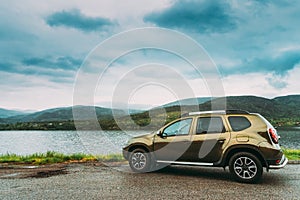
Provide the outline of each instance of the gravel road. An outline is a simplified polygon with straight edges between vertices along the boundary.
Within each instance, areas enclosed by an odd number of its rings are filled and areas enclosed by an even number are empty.
[[[125,165],[110,167],[103,166],[95,163],[89,164],[74,164],[64,165],[60,167],[56,166],[52,173],[36,173],[35,175],[29,170],[30,174],[26,176],[16,169],[0,174],[0,199],[81,199],[300,199],[300,165],[287,165],[284,169],[270,172],[264,172],[262,181],[258,184],[243,184],[233,181],[230,177],[228,169],[224,170],[219,168],[206,168],[192,167],[172,166],[158,172],[139,174],[129,173],[130,169]]]

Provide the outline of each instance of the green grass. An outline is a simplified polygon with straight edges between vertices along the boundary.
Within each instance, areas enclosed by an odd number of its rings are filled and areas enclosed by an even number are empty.
[[[36,165],[49,164],[66,162],[75,161],[83,161],[81,162],[88,161],[95,161],[97,160],[96,156],[79,153],[68,155],[64,155],[64,154],[51,151],[49,151],[45,153],[37,153],[30,155],[20,156],[22,155],[10,154],[0,155],[0,163],[6,163],[27,164],[32,164]]]
[[[286,157],[290,160],[300,160],[300,149],[283,149],[283,151]]]
[[[106,162],[112,162],[125,161],[124,156],[123,158],[122,154],[110,154],[106,155],[99,155],[95,157],[99,160],[97,161]]]
[[[72,154],[70,155],[66,155],[61,153],[50,151],[49,151],[45,153],[37,153],[30,155],[24,155],[10,154],[0,155],[0,163],[4,163],[25,164],[30,164],[39,165],[48,164],[59,163],[76,161],[81,162],[95,161],[106,162],[111,162],[124,161],[124,157],[120,154],[98,155],[94,155],[79,153]]]
[[[76,161],[81,162],[95,161],[104,162],[114,162],[125,161],[125,160],[121,154],[96,155],[87,154],[79,153],[68,155],[63,154],[57,152],[49,151],[45,153],[37,153],[30,155],[23,155],[23,156],[15,154],[10,154],[0,155],[0,163],[4,163],[25,164],[30,164],[37,165],[50,164],[68,162]],[[289,160],[300,160],[300,149],[283,149],[283,151],[286,156]]]

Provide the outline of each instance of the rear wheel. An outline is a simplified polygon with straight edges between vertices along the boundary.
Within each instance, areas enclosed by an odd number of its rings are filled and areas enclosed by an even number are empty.
[[[261,163],[259,159],[254,155],[250,153],[246,152],[235,153],[230,159],[229,162],[229,168],[231,173],[236,180],[240,182],[249,183],[254,183],[260,180],[261,177],[263,172],[263,168]]]
[[[150,169],[151,164],[150,157],[149,153],[144,150],[145,149],[138,148],[136,149],[134,149],[130,154],[129,160],[129,164],[131,168],[134,172],[148,172]]]

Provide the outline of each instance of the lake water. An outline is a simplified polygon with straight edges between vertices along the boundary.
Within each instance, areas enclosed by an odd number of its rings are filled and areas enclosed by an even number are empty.
[[[125,132],[119,131],[0,131],[0,154],[13,153],[21,155],[33,154],[38,152],[43,153],[49,151],[54,151],[67,154],[78,153],[97,154],[120,153],[123,146],[130,137],[147,133],[144,131],[129,131]],[[280,141],[280,145],[286,148],[300,149],[300,127],[296,128],[278,129],[278,132],[281,137]]]
[[[127,140],[133,136],[140,135],[148,132],[142,131],[130,131],[126,132],[118,131],[0,131],[0,154],[13,153],[20,155],[26,155],[36,153],[38,152],[43,153],[49,151],[54,151],[67,154],[77,153],[98,154],[121,153],[122,147],[127,141]]]

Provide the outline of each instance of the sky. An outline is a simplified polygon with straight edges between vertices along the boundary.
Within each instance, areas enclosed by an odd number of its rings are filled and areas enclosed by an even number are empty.
[[[197,75],[191,65],[179,55],[162,49],[139,49],[117,57],[103,72],[103,66],[98,67],[109,58],[102,55],[114,54],[127,43],[121,42],[105,49],[105,54],[97,52],[105,42],[124,32],[151,27],[160,28],[182,34],[196,42],[202,47],[216,67],[225,96],[242,95],[252,95],[270,98],[299,93],[300,89],[298,78],[300,74],[300,3],[295,0],[288,1],[254,0],[245,1],[231,0],[220,1],[214,0],[187,1],[165,0],[114,0],[66,1],[26,0],[22,1],[12,0],[0,4],[0,107],[8,109],[29,110],[39,110],[56,107],[70,106],[81,102],[74,101],[77,79],[83,74],[89,73],[97,78],[96,85],[91,86],[92,100],[89,104],[108,107],[113,106],[117,107],[128,106],[135,108],[148,108],[177,100],[183,98],[212,96],[214,93],[212,83],[201,73]],[[141,44],[151,35],[144,34],[130,39],[131,44]],[[171,43],[179,49],[184,47],[170,36]],[[82,70],[88,65],[98,65],[92,71]],[[152,38],[163,43],[164,41],[159,35]],[[188,53],[192,57],[198,54],[192,50]],[[85,80],[90,80],[87,75]]]

